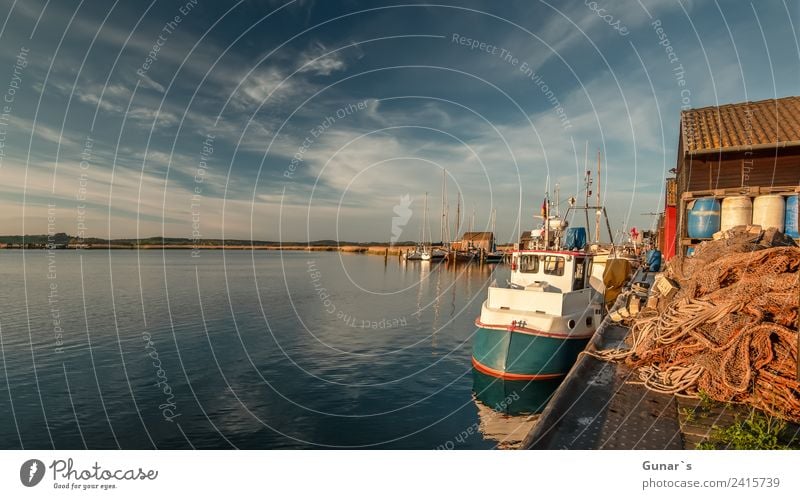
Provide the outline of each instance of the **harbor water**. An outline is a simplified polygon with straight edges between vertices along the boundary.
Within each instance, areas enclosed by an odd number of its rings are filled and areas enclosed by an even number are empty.
[[[490,404],[526,406],[515,390],[505,402],[488,380],[474,380],[470,359],[475,318],[491,281],[505,282],[509,272],[503,267],[468,265],[458,267],[339,252],[203,251],[195,258],[190,251],[8,250],[0,252],[2,282],[0,289],[0,346],[3,368],[0,383],[0,448],[124,448],[128,449],[251,448],[493,448],[498,443],[479,432],[481,403],[473,398],[473,385],[488,391]]]

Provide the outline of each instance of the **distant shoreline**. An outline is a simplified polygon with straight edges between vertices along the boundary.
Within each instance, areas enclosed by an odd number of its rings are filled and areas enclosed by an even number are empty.
[[[70,245],[52,248],[45,246],[26,247],[12,246],[6,246],[0,247],[0,251],[5,250],[55,250],[62,251],[79,250],[83,251],[110,250],[183,250],[191,251],[208,250],[231,250],[288,251],[357,253],[377,255],[385,255],[396,256],[414,249],[415,245],[392,246],[388,245],[372,245],[368,246],[348,245],[337,246],[333,245],[313,245],[309,246],[301,245],[286,245],[282,246],[272,245],[206,245],[202,246],[180,245],[166,245],[148,244],[144,245],[95,244],[88,246],[74,246]],[[498,246],[498,250],[507,251],[511,249],[511,245]]]
[[[213,250],[248,250],[273,251],[333,252],[360,253],[382,255],[388,254],[396,256],[414,248],[414,246],[365,246],[347,245],[337,246],[333,245],[327,246],[315,246],[293,245],[278,246],[272,245],[205,245],[201,246],[181,245],[164,245],[150,244],[142,245],[95,244],[88,246],[74,246],[70,245],[52,248],[45,246],[26,247],[12,246],[1,247],[0,250],[44,250],[73,251],[77,250],[84,251],[107,250],[185,250],[190,251]]]

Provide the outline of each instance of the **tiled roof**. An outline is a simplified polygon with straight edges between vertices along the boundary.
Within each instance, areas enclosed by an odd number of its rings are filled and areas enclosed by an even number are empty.
[[[773,99],[686,110],[681,113],[681,125],[684,155],[705,152],[717,152],[750,146],[781,145],[788,142],[800,141],[800,97],[793,96],[779,99]]]

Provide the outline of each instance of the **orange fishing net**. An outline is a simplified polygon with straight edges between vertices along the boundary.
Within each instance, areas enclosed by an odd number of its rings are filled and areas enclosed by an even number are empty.
[[[646,310],[633,322],[627,341],[630,349],[601,352],[606,358],[622,360],[636,369],[644,384],[652,389],[668,393],[694,394],[701,390],[714,400],[747,403],[773,415],[800,422],[800,385],[797,381],[797,322],[799,287],[800,251],[791,240],[776,231],[756,231],[739,228],[727,232],[724,239],[702,243],[692,258],[677,257],[670,262],[664,274],[679,285],[681,289],[670,299],[660,298],[657,310]]]

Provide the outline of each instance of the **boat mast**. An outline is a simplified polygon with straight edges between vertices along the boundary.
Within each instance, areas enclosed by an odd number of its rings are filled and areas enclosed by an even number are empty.
[[[455,226],[455,234],[456,238],[458,237],[460,226],[460,191],[456,194],[458,194],[457,199],[457,214]]]
[[[441,208],[440,233],[440,240],[442,245],[444,245],[445,237],[446,217],[445,212],[446,192],[445,188],[446,176],[446,170],[443,169],[442,182]]]
[[[600,188],[601,184],[601,154],[598,148],[597,155],[597,195],[596,193],[597,203],[596,219],[595,230],[595,242],[599,244],[600,240],[600,224],[601,212],[600,214],[601,196]]]
[[[588,213],[589,207],[588,200],[591,195],[591,191],[590,189],[592,181],[591,180],[591,173],[588,166],[588,141],[586,141],[585,146],[585,159],[584,163],[585,175],[585,205],[584,209],[585,217],[586,231],[589,232],[590,230],[589,217]],[[587,240],[591,240],[591,232],[587,236]]]
[[[427,210],[428,192],[425,192],[424,206],[423,221],[423,227],[422,242],[423,250],[425,247],[425,231],[427,227],[429,233],[429,228],[427,225]]]
[[[491,250],[492,252],[496,251],[495,244],[496,246],[496,236],[495,232],[496,216],[496,209],[492,209],[491,222],[491,226],[492,238],[493,244]]]
[[[470,232],[473,232],[474,230],[475,211],[475,210],[474,206],[473,209],[470,224]]]

